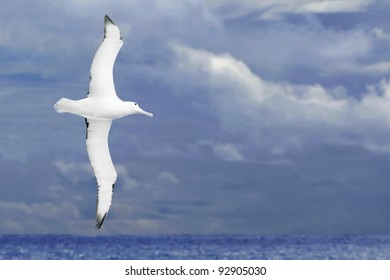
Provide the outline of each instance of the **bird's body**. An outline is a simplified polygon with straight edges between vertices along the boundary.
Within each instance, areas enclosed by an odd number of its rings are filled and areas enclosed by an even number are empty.
[[[130,102],[125,102],[118,98],[108,98],[92,97],[82,99],[78,100],[73,100],[65,98],[61,98],[57,103],[57,112],[61,113],[65,112],[75,114],[83,117],[88,119],[103,120],[112,120],[116,119],[121,118],[128,115],[133,114],[131,108],[133,104]]]
[[[96,228],[100,228],[106,216],[111,204],[113,191],[117,176],[109,151],[108,144],[108,136],[112,121],[125,116],[133,114],[143,114],[149,116],[153,115],[141,109],[137,103],[129,101],[122,101],[116,94],[113,78],[113,68],[116,57],[123,43],[119,29],[108,16],[105,16],[104,35],[104,39],[97,51],[91,65],[89,91],[86,98],[78,100],[73,100],[65,98],[61,98],[54,106],[58,113],[70,113],[84,117],[87,129],[86,138],[86,143],[88,154],[98,185],[98,189],[96,211]]]

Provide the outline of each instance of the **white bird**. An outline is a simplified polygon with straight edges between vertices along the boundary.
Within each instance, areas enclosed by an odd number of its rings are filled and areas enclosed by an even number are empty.
[[[86,143],[88,155],[97,181],[96,228],[97,229],[101,228],[103,222],[109,210],[111,204],[113,192],[117,176],[110,154],[108,144],[108,136],[111,124],[114,119],[121,118],[128,115],[135,114],[142,114],[152,117],[153,114],[145,111],[139,107],[137,103],[133,102],[123,102],[116,94],[113,78],[113,66],[118,53],[123,44],[121,34],[119,29],[110,18],[106,15],[104,21],[104,38],[94,57],[90,71],[90,78],[89,91],[86,98],[79,100],[71,100],[66,98],[62,98],[53,106],[58,113],[70,113],[84,117],[86,124]]]

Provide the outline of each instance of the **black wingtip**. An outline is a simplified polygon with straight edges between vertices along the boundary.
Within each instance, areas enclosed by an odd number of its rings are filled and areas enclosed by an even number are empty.
[[[108,15],[105,15],[104,20],[105,24],[111,23],[111,24],[115,25],[115,24],[110,18]]]
[[[100,229],[106,217],[107,213],[105,213],[103,217],[99,216],[97,218],[96,222],[97,222],[95,227],[97,231],[99,229]]]
[[[105,15],[104,20],[104,38],[106,38],[107,29],[107,25],[111,25],[109,24],[116,26],[114,22],[112,21],[108,15]],[[122,40],[122,37],[120,33],[120,40]]]

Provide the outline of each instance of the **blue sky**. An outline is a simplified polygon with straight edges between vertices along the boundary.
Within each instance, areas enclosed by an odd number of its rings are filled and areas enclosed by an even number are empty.
[[[390,192],[390,25],[389,19],[390,3],[378,0],[332,1],[296,0],[237,1],[229,0],[195,1],[190,0],[78,1],[26,1],[2,2],[0,29],[0,114],[1,118],[0,159],[0,234],[283,234],[390,234]],[[86,154],[84,120],[78,116],[57,114],[52,105],[61,97],[76,99],[85,97],[88,87],[90,62],[103,37],[103,18],[107,13],[121,30],[124,42],[114,69],[117,93],[122,99],[136,101],[146,110],[154,113],[154,118],[131,116],[114,122],[109,135],[111,154],[119,175],[110,212],[101,231],[95,232],[94,225],[96,191],[95,180]]]

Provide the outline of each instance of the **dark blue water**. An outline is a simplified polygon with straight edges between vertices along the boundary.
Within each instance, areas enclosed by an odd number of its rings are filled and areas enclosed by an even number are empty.
[[[103,236],[97,237],[54,235],[5,235],[0,237],[0,259],[38,259],[42,260],[53,259],[88,259],[92,260],[99,259],[181,259],[280,259],[300,259],[309,260],[318,259],[322,260],[327,259],[390,259],[390,236],[231,236],[227,235],[219,236],[198,236],[194,235],[174,236]]]

